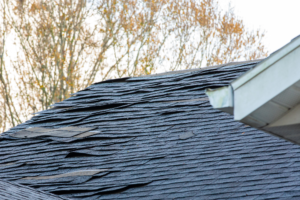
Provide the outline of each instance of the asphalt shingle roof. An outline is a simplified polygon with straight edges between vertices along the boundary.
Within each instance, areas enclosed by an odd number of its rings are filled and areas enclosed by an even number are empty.
[[[257,62],[250,62],[215,68],[178,73],[113,80],[97,83],[77,93],[72,97],[62,102],[55,104],[53,109],[40,112],[30,120],[4,133],[0,139],[0,178],[73,199],[223,199],[272,199],[300,197],[300,147],[235,121],[228,115],[212,108],[204,92],[205,88],[215,88],[227,85],[242,74],[256,66]],[[62,128],[71,126],[70,130],[90,126],[90,131],[79,137],[66,131],[65,137],[58,137],[56,133]],[[31,134],[35,134],[33,127],[42,127],[48,131],[46,135],[39,137],[27,137]],[[25,139],[11,136],[17,132],[27,135]]]
[[[61,200],[65,199],[58,196],[52,195],[54,194],[49,194],[43,191],[36,190],[29,187],[18,184],[0,180],[0,199],[3,200]]]

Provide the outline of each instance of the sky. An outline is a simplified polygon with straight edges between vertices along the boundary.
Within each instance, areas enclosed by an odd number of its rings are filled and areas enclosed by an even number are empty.
[[[227,10],[230,2],[237,16],[244,21],[246,27],[250,29],[259,29],[266,32],[265,33],[264,43],[267,50],[271,53],[275,51],[291,41],[294,38],[300,34],[300,25],[299,21],[300,17],[300,0],[218,0],[221,10]]]

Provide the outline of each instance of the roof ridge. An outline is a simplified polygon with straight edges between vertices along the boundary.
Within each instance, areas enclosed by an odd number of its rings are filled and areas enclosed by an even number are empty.
[[[138,76],[141,77],[148,77],[159,76],[168,75],[184,73],[196,71],[200,71],[205,70],[218,68],[227,66],[231,66],[243,64],[249,64],[262,61],[264,58],[263,59],[259,59],[246,61],[240,61],[225,63],[225,64],[209,66],[201,68],[197,68],[181,70],[171,71],[159,73],[147,75]]]

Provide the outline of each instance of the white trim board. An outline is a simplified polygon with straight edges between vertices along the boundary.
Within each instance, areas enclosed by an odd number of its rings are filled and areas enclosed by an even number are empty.
[[[213,90],[207,90],[207,93],[214,108],[227,112],[233,110],[234,119],[271,133],[278,136],[300,144],[300,121],[298,116],[300,104],[300,35],[289,43],[271,55],[260,63],[254,68],[243,75],[229,85],[226,90],[230,88],[233,92],[224,92],[224,88]],[[225,102],[232,99],[232,106]],[[299,138],[296,133],[299,126]],[[288,134],[290,130],[293,134]]]

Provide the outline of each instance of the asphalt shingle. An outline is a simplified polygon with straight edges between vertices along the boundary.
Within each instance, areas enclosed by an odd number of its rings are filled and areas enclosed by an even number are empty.
[[[40,112],[30,120],[2,134],[0,138],[0,178],[6,180],[30,186],[47,192],[74,199],[161,199],[165,198],[186,199],[246,199],[291,198],[299,196],[300,159],[296,156],[300,153],[300,147],[235,121],[228,114],[217,111],[212,108],[204,92],[205,88],[214,88],[227,85],[242,74],[256,66],[257,62],[248,62],[229,66],[162,75],[120,79],[96,83],[77,93],[67,100],[55,104],[53,109]],[[69,133],[68,138],[43,136],[28,138],[17,138],[10,135],[31,127],[39,127],[51,129],[70,127],[92,128],[95,134],[87,134],[79,138]],[[107,169],[107,171],[88,176],[49,178],[76,171]],[[26,177],[47,177],[44,179],[26,179]]]

